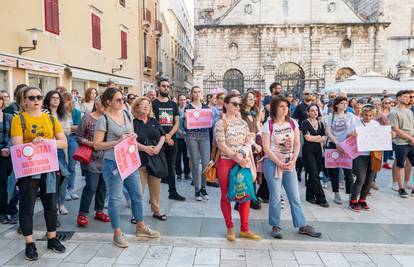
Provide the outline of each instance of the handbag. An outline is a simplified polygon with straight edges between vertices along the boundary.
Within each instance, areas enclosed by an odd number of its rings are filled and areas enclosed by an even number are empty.
[[[205,168],[202,173],[206,179],[207,182],[212,182],[212,183],[216,182],[217,177],[216,170],[216,165],[215,165],[219,157],[220,153],[218,146],[215,140],[214,140],[212,149],[210,157],[211,159]],[[227,130],[227,123],[224,119],[223,122],[223,126],[225,134]]]
[[[90,163],[90,162],[92,158],[93,148],[87,145],[83,144],[81,144],[74,153],[73,155],[73,159],[80,162],[81,163],[86,164]],[[84,134],[84,138],[87,139],[88,139],[90,134],[89,130],[91,126],[91,121],[92,119],[90,114],[88,114],[88,127],[85,129]]]
[[[160,153],[156,155],[152,156],[148,156],[148,161],[147,170],[149,175],[159,178],[163,178],[168,176],[169,174],[167,161],[163,149],[161,149]]]
[[[249,168],[243,168],[236,164],[230,171],[229,178],[229,185],[227,197],[229,201],[234,201],[239,203],[243,203],[250,200],[256,200],[253,184],[253,179],[252,170]]]
[[[382,151],[372,151],[370,152],[371,166],[371,170],[374,172],[379,172],[381,170],[382,166]]]

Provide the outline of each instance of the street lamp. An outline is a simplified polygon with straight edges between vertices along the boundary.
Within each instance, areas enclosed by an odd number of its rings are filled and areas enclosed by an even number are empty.
[[[37,33],[38,33],[43,31],[36,28],[32,28],[30,29],[26,29],[27,32],[28,30],[31,34],[33,47],[25,47],[19,46],[19,55],[20,55],[26,52],[31,51],[36,49],[38,38]]]
[[[119,67],[117,68],[112,68],[112,73],[114,73],[122,70],[124,65],[125,65],[126,61],[126,60],[122,58],[118,58],[117,60],[119,61]]]

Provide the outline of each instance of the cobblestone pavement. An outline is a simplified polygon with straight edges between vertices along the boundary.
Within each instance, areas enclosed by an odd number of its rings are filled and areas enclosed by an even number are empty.
[[[262,241],[256,242],[238,239],[235,243],[224,240],[225,228],[219,205],[219,189],[208,187],[210,201],[197,202],[194,198],[194,190],[189,181],[178,181],[177,186],[180,193],[187,197],[187,202],[179,202],[168,200],[168,186],[163,183],[161,193],[161,210],[168,215],[168,220],[164,222],[152,219],[148,203],[148,190],[144,199],[144,213],[146,222],[162,233],[161,239],[149,242],[144,240],[135,241],[133,234],[135,227],[128,222],[131,210],[126,207],[122,210],[122,227],[130,242],[130,248],[122,250],[110,244],[112,237],[110,225],[94,221],[90,215],[90,226],[86,228],[76,228],[76,217],[79,206],[79,200],[65,203],[70,212],[67,216],[58,216],[63,226],[58,230],[74,232],[73,238],[65,242],[67,249],[66,254],[56,254],[46,251],[44,241],[37,241],[40,258],[36,263],[27,262],[23,256],[24,243],[15,230],[16,226],[0,225],[0,266],[26,266],[30,264],[35,266],[181,266],[342,266],[414,266],[414,214],[412,210],[414,198],[402,199],[391,188],[390,171],[385,170],[380,173],[377,180],[380,190],[373,190],[368,202],[372,210],[368,212],[355,213],[345,205],[339,206],[333,203],[333,197],[329,187],[325,192],[331,207],[327,209],[304,202],[303,207],[307,219],[323,233],[322,239],[314,239],[300,235],[293,228],[288,203],[282,213],[284,240],[273,240],[270,236],[270,227],[267,222],[268,205],[264,204],[261,210],[251,210],[251,229],[265,237]],[[44,233],[44,220],[40,205],[36,205],[35,234],[40,239]],[[83,185],[83,179],[78,177],[76,186],[80,189]],[[233,211],[236,227],[239,225],[237,212]],[[301,196],[304,200],[304,182],[300,186]]]

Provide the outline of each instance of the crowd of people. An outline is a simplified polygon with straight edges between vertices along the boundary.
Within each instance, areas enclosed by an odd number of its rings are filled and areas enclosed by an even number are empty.
[[[195,201],[209,201],[208,186],[219,187],[221,194],[220,205],[226,228],[226,238],[233,242],[236,237],[231,211],[233,207],[228,198],[230,174],[235,165],[250,169],[256,179],[252,181],[255,195],[251,200],[235,203],[234,208],[239,211],[241,223],[239,237],[258,240],[262,237],[250,230],[249,223],[250,209],[262,209],[262,203],[269,203],[268,218],[272,238],[282,238],[281,211],[287,198],[291,211],[293,225],[299,233],[318,238],[322,234],[308,223],[303,212],[298,185],[304,178],[306,187],[306,201],[325,208],[331,207],[326,198],[327,182],[331,181],[334,204],[341,205],[345,202],[339,190],[344,189],[349,208],[354,211],[369,210],[367,199],[371,189],[378,189],[375,180],[379,170],[375,168],[371,152],[363,152],[353,160],[353,169],[324,168],[324,149],[335,149],[344,153],[341,143],[350,136],[357,136],[356,127],[377,127],[381,125],[392,125],[393,151],[383,151],[381,168],[392,169],[393,188],[403,198],[407,197],[414,155],[414,91],[399,91],[394,100],[385,93],[381,98],[347,98],[346,94],[331,93],[326,97],[306,89],[302,93],[300,102],[290,93],[285,94],[281,84],[275,82],[269,87],[271,95],[262,98],[261,92],[250,88],[242,96],[238,90],[222,90],[204,97],[202,87],[194,86],[188,95],[171,96],[169,80],[163,78],[157,82],[157,91],[153,90],[142,96],[127,94],[112,85],[101,93],[95,88],[88,88],[82,98],[75,89],[70,93],[62,86],[44,95],[41,89],[24,85],[16,86],[12,103],[7,91],[0,91],[0,223],[18,224],[26,242],[25,257],[29,260],[37,260],[38,254],[33,238],[33,216],[36,199],[40,196],[47,228],[47,248],[57,253],[65,253],[65,247],[56,237],[56,228],[60,226],[58,215],[67,215],[66,201],[81,199],[76,223],[81,227],[88,227],[88,216],[94,199],[94,220],[112,224],[113,244],[122,248],[129,246],[120,226],[121,203],[125,197],[131,212],[131,223],[136,224],[136,237],[159,238],[161,233],[145,224],[143,216],[143,194],[148,186],[150,207],[154,218],[165,222],[168,218],[160,206],[160,183],[168,183],[168,198],[177,201],[187,201],[177,190],[176,181],[191,180]],[[38,144],[48,139],[56,140],[59,171],[15,179],[10,154],[10,146],[28,143]],[[132,136],[137,139],[141,167],[122,180],[115,159],[114,146]],[[211,127],[187,128],[189,110],[211,110],[212,116]],[[90,161],[80,163],[81,173],[77,173],[77,162],[73,156],[81,146],[90,147],[92,155]],[[208,181],[203,173],[210,161],[215,160],[217,182]],[[75,178],[79,174],[86,179],[80,197],[75,190]],[[391,167],[388,161],[395,159]]]

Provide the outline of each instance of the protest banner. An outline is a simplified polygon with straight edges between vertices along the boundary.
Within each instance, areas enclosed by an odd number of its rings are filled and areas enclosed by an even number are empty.
[[[357,146],[359,152],[378,151],[387,151],[392,150],[392,141],[391,126],[382,126],[378,127],[356,127],[357,137]]]
[[[342,153],[335,149],[326,149],[325,152],[325,168],[337,168],[352,169],[352,161],[353,161],[346,153]]]
[[[213,112],[209,109],[190,109],[186,111],[186,125],[187,129],[188,129],[212,128],[213,118]]]
[[[122,180],[124,180],[141,166],[141,163],[138,150],[138,144],[134,135],[130,137],[125,139],[114,147],[114,151],[116,163]]]
[[[354,159],[361,155],[360,154],[358,151],[357,142],[357,141],[356,137],[352,136],[348,138],[341,143],[340,146],[348,155],[351,159]]]
[[[36,145],[32,143],[28,143],[19,145],[12,146],[10,149],[13,168],[16,179],[29,176],[45,173],[57,171],[59,170],[59,166],[57,154],[57,148],[55,140],[44,140],[44,141]]]

